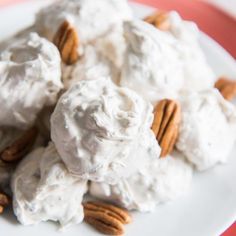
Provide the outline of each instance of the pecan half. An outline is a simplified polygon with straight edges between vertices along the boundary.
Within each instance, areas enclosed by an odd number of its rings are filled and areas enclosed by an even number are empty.
[[[144,21],[150,24],[151,24],[157,28],[163,31],[167,31],[171,29],[170,28],[171,24],[170,26],[169,14],[167,12],[159,11],[151,15],[146,17],[145,19],[144,17]]]
[[[72,25],[67,21],[64,21],[59,28],[56,34],[53,41],[54,43],[57,47],[61,55],[62,60],[65,64],[69,65],[73,64],[78,60],[79,56],[78,51],[79,43],[79,39],[76,31]]]
[[[165,99],[164,99],[159,102],[155,108],[154,113],[154,120],[151,128],[153,131],[159,144],[161,147],[161,157],[164,157],[171,153],[177,140],[181,118],[181,109],[179,103],[173,100]]]
[[[10,199],[6,194],[0,191],[0,214],[3,212],[4,208],[8,206],[9,205],[10,205],[11,200]]]
[[[83,204],[84,206],[85,221],[92,226],[102,233],[104,234],[115,235],[120,235],[124,233],[124,229],[123,225],[131,222],[131,217],[128,212],[123,209],[120,208],[110,204],[107,204],[99,202],[87,202]]]
[[[225,99],[228,100],[232,100],[236,95],[236,81],[228,79],[224,77],[221,77],[215,84],[215,88],[217,88]]]
[[[21,160],[30,150],[34,143],[36,139],[38,132],[37,128],[36,127],[32,127],[32,128],[26,131],[15,141],[9,146],[2,151],[0,155],[1,160],[5,162],[13,162]]]

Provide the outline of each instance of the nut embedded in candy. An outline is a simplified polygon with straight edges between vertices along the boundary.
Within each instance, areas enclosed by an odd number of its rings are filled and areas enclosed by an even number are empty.
[[[0,214],[3,212],[4,208],[10,204],[10,198],[4,193],[0,190]]]
[[[54,38],[54,43],[58,48],[60,52],[62,59],[62,60],[65,64],[69,65],[73,64],[78,60],[79,56],[78,52],[79,40],[76,30],[71,25],[68,21],[64,21],[59,28]]]
[[[85,221],[92,226],[102,233],[112,235],[120,235],[124,233],[124,229],[123,225],[131,222],[131,218],[128,212],[123,209],[120,208],[113,205],[99,202],[87,202],[83,204],[84,206]]]
[[[220,77],[222,78],[219,78],[215,84],[215,88],[217,88],[222,95],[226,100],[232,100],[236,95],[236,81],[228,79],[224,77]]]
[[[145,19],[144,17],[144,21],[150,24],[151,24],[157,28],[163,31],[168,31],[170,29],[170,25],[169,16],[167,12],[164,12],[160,11],[162,12],[157,12],[151,15],[146,17]]]
[[[5,162],[13,162],[18,161],[22,158],[29,152],[35,141],[38,133],[38,131],[36,127],[32,127],[32,128],[24,132],[21,137],[20,137],[14,142],[9,146],[2,151],[0,155],[0,159]]]
[[[191,184],[194,169],[203,170],[225,161],[235,142],[236,136],[236,108],[224,99],[214,86],[215,76],[208,63],[198,42],[199,32],[196,25],[185,21],[175,12],[158,11],[142,20],[133,18],[126,0],[61,0],[43,9],[37,14],[35,23],[27,35],[9,41],[0,56],[0,73],[1,77],[0,98],[0,214],[12,200],[14,213],[21,225],[35,225],[41,222],[52,221],[58,222],[64,228],[86,222],[103,234],[120,235],[125,233],[125,225],[131,222],[131,217],[127,211],[151,212],[159,204],[171,201],[187,192]],[[222,79],[215,84],[226,99],[236,95],[236,83]],[[87,194],[106,203],[91,201],[82,203]],[[45,139],[49,140],[51,136],[52,141],[47,147],[43,147]],[[11,189],[12,199],[6,195]]]
[[[155,108],[154,113],[154,120],[152,125],[152,129],[162,149],[161,153],[161,157],[164,157],[171,153],[173,149],[177,139],[178,135],[179,126],[181,118],[181,111],[180,106],[176,101],[167,99],[162,99]]]
[[[80,177],[95,181],[101,181],[106,180],[110,182],[115,182],[121,178],[130,175],[146,162],[146,158],[155,159],[160,155],[160,149],[150,128],[152,124],[153,114],[152,115],[153,107],[146,101],[136,93],[127,88],[119,87],[112,83],[110,79],[106,77],[92,79],[84,79],[75,84],[65,93],[61,97],[51,117],[51,137],[60,155],[70,172]]]

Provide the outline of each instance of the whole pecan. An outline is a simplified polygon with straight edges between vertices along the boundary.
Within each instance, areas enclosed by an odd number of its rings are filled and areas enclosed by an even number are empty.
[[[30,150],[34,143],[36,139],[38,132],[37,128],[35,127],[33,127],[23,133],[22,135],[9,146],[4,149],[0,154],[0,159],[5,162],[13,162],[21,160]]]
[[[219,78],[215,84],[215,88],[217,88],[225,99],[228,100],[232,100],[236,95],[236,82],[235,80],[231,80],[224,77],[220,77],[222,78]]]
[[[61,55],[62,60],[65,64],[69,65],[73,64],[78,60],[79,56],[78,52],[79,42],[78,34],[77,33],[73,26],[67,21],[64,21],[59,28],[55,36],[53,41],[54,43],[57,47]]]
[[[171,25],[170,26],[169,14],[167,12],[159,11],[157,12],[153,13],[155,14],[150,15],[145,18],[144,17],[144,21],[151,24],[157,28],[163,31],[167,31],[169,30]]]
[[[84,206],[84,215],[85,213],[84,219],[85,221],[99,231],[104,234],[115,235],[120,235],[124,233],[124,224],[127,224],[131,222],[131,218],[128,212],[123,209],[120,208],[113,205],[99,202],[87,202],[83,204]]]
[[[181,109],[179,103],[173,100],[166,99],[162,99],[157,105],[154,110],[154,119],[153,123],[151,127],[162,150],[161,151],[161,157],[164,157],[171,153],[177,140],[181,118]]]

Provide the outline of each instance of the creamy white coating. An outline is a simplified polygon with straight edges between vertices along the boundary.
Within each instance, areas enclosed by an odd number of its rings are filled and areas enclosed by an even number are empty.
[[[40,37],[35,33],[31,33],[25,38],[15,44],[12,45],[0,54],[0,105],[1,109],[0,118],[0,126],[10,126],[22,129],[24,129],[32,125],[35,120],[38,113],[44,106],[56,103],[58,93],[62,88],[60,62],[60,56],[56,47],[48,41]]]
[[[126,0],[60,0],[54,4],[40,11],[36,20],[36,30],[43,36],[52,41],[57,29],[64,20],[68,20],[76,28],[80,41],[80,60],[72,66],[62,65],[62,78],[66,92],[59,101],[51,120],[51,135],[55,145],[51,143],[47,148],[36,149],[23,160],[13,176],[12,185],[14,196],[14,211],[19,221],[26,226],[48,220],[59,221],[63,227],[82,222],[83,217],[82,198],[87,189],[87,180],[92,180],[90,187],[90,195],[121,205],[129,210],[148,211],[154,210],[157,204],[169,201],[187,192],[192,181],[192,166],[174,153],[166,158],[159,160],[160,148],[150,128],[153,120],[152,107],[148,102],[155,103],[163,98],[180,98],[182,107],[183,115],[177,147],[197,169],[204,170],[226,160],[236,138],[236,110],[213,89],[195,93],[195,91],[213,87],[214,76],[198,43],[199,31],[194,23],[183,21],[176,12],[170,12],[171,32],[162,32],[143,22],[136,20],[122,23],[132,18]],[[54,46],[34,34],[27,39],[17,38],[17,42],[0,56],[0,71],[9,81],[8,88],[1,91],[9,91],[5,98],[10,99],[9,93],[13,94],[11,101],[2,100],[0,87],[0,103],[6,106],[4,114],[0,115],[0,125],[12,125],[19,128],[26,128],[34,122],[37,115],[42,111],[38,119],[44,137],[48,137],[50,110],[41,109],[47,105],[55,104],[58,92],[62,87],[60,80],[60,57]],[[6,168],[0,165],[0,185],[7,186],[11,176]],[[11,79],[18,76],[23,82],[20,86]],[[0,147],[8,145],[6,134]],[[111,78],[117,85],[129,88],[117,87],[111,82]],[[42,84],[34,86],[34,80]],[[22,131],[8,131],[10,137],[11,133]],[[34,48],[29,50],[24,47]],[[39,77],[33,77],[38,73]]]
[[[199,92],[185,92],[181,94],[182,119],[180,127],[178,140],[176,146],[186,157],[188,161],[194,164],[198,170],[205,170],[213,166],[218,163],[221,163],[226,161],[235,143],[236,137],[236,109],[234,105],[225,100],[219,92],[215,89],[210,89]]]
[[[150,128],[153,120],[153,107],[134,92],[126,88],[118,87],[111,82],[110,78],[96,78],[98,79],[83,80],[71,87],[60,99],[51,118],[51,136],[60,154],[68,169],[74,174],[78,175],[83,178],[99,181],[106,179],[109,182],[115,182],[122,176],[127,176],[132,174],[140,166],[148,160],[158,158],[160,153],[160,148],[153,133]]]
[[[62,227],[65,227],[82,222],[84,216],[83,212],[83,208],[81,204],[83,196],[87,190],[87,181],[84,181],[70,174],[62,161],[55,148],[54,144],[50,143],[47,148],[39,148],[30,153],[20,164],[17,168],[12,178],[12,182],[11,184],[14,198],[13,199],[13,207],[15,215],[22,225],[31,225],[50,220],[53,221],[58,221]]]
[[[95,1],[91,0],[61,0],[44,9],[39,12],[35,23],[37,31],[42,35],[50,40],[52,40],[58,28],[63,21],[68,20],[75,28],[78,34],[80,47],[77,49],[80,56],[79,60],[74,64],[70,66],[62,64],[62,72],[63,82],[66,89],[78,81],[87,77],[91,78],[94,77],[111,76],[114,80],[118,80],[119,72],[118,68],[122,65],[125,47],[126,46],[123,34],[123,22],[132,18],[131,11],[126,0],[99,0]]]
[[[198,91],[214,87],[214,82],[216,77],[209,65],[204,54],[202,49],[199,44],[200,36],[200,32],[196,24],[190,21],[184,21],[177,12],[173,11],[169,12],[170,28],[170,32],[173,37],[178,41],[178,45],[177,49],[179,53],[179,59],[183,62],[184,84],[183,89],[193,90],[194,91]]]
[[[215,78],[214,74],[207,62],[199,43],[199,32],[196,26],[192,23],[183,21],[177,13],[171,12],[170,14],[171,30],[167,32],[161,31],[146,23],[138,20],[134,20],[129,22],[124,23],[124,35],[126,39],[127,49],[124,56],[124,60],[121,72],[121,78],[116,83],[122,86],[126,86],[141,94],[146,100],[151,101],[154,105],[159,100],[163,98],[176,98],[181,90],[189,90],[198,91],[213,87]]]
[[[153,211],[157,204],[163,203],[174,199],[186,193],[189,189],[192,178],[192,168],[185,162],[181,159],[174,156],[167,156],[169,157],[152,160],[144,164],[138,171],[127,178],[121,178],[117,184],[109,185],[106,181],[102,182],[93,182],[90,184],[89,191],[91,195],[98,198],[116,203],[129,210],[137,210],[143,212]]]
[[[62,77],[64,85],[65,90],[69,89],[71,86],[81,80],[89,78],[90,79],[95,79],[101,77],[106,77],[110,76],[115,79],[118,77],[119,72],[117,67],[107,58],[101,53],[93,46],[92,45],[88,45],[84,47],[84,53],[78,61],[74,64],[70,66],[62,64]]]
[[[124,34],[126,39],[127,47],[126,53],[124,57],[124,63],[121,72],[121,77],[118,83],[119,85],[131,88],[140,94],[147,100],[155,104],[158,101],[163,98],[176,98],[178,91],[183,87],[183,73],[181,60],[179,59],[177,49],[177,41],[171,36],[140,20],[135,20],[124,23]]]
[[[125,39],[123,33],[123,25],[118,25],[120,26],[115,27],[108,33],[102,37],[99,38],[91,44],[84,45],[83,49],[83,53],[80,57],[78,61],[74,64],[70,66],[62,64],[62,76],[65,89],[66,90],[74,84],[79,81],[86,78],[95,79],[99,77],[111,77],[115,82],[119,81],[121,68],[124,61],[124,57],[126,49],[126,44]]]
[[[188,44],[193,44],[198,45],[199,31],[198,27],[197,26],[194,22],[190,21],[183,20],[179,14],[175,11],[171,11],[169,12],[168,13],[168,19],[170,23],[170,27],[169,31],[172,35],[174,37],[179,40],[187,43]]]
[[[36,18],[36,28],[39,33],[50,40],[53,40],[53,38],[60,25],[66,20],[70,22],[75,28],[78,34],[80,41],[80,43],[84,44],[92,41],[102,36],[111,30],[118,25],[122,24],[123,21],[131,19],[132,16],[131,11],[128,5],[127,0],[60,0],[43,9],[39,12]]]
[[[102,55],[108,60],[117,68],[121,69],[123,65],[124,61],[125,53],[127,49],[127,45],[124,33],[124,24],[120,25],[116,26],[118,27],[113,27],[113,29],[107,34],[102,37],[97,39],[94,43],[94,46],[101,55]]]

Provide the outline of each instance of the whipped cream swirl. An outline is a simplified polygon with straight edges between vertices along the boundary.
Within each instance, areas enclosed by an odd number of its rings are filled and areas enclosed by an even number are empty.
[[[115,182],[122,176],[127,176],[135,172],[137,168],[150,159],[158,159],[160,152],[160,148],[153,133],[150,128],[153,120],[153,116],[152,111],[153,107],[134,92],[126,88],[120,88],[113,84],[109,78],[98,78],[93,80],[83,80],[71,87],[60,99],[51,118],[51,136],[61,156],[67,167],[72,173],[84,178],[97,181],[105,179],[110,182]]]
[[[35,23],[37,32],[50,40],[53,40],[54,36],[58,29],[61,24],[66,20],[70,22],[76,29],[78,33],[80,41],[83,44],[90,42],[102,36],[111,30],[115,27],[119,26],[123,21],[128,20],[132,17],[131,11],[126,0],[68,0],[60,0],[43,9],[37,14],[36,21]]]
[[[134,90],[143,96],[147,100],[155,104],[159,100],[165,97],[173,98],[177,96],[177,92],[183,87],[183,73],[181,60],[179,60],[178,54],[176,48],[177,41],[172,37],[148,24],[139,20],[132,20],[134,21],[124,23],[124,33],[127,45],[127,50],[124,59],[124,63],[121,72],[121,77],[118,83],[119,85],[128,87]]]
[[[0,54],[0,104],[1,108],[0,119],[0,126],[11,126],[22,129],[29,127],[34,122],[39,111],[45,106],[55,104],[57,100],[57,95],[62,87],[61,79],[60,56],[56,47],[45,39],[41,38],[35,33],[31,33],[25,38],[15,44],[12,45]]]
[[[62,77],[64,85],[65,90],[69,89],[71,86],[81,80],[89,78],[90,79],[95,79],[99,77],[111,77],[115,79],[117,79],[119,75],[119,71],[117,67],[106,57],[103,54],[103,52],[109,50],[106,48],[101,52],[98,51],[95,47],[91,45],[88,45],[84,47],[84,52],[82,56],[81,55],[80,60],[73,65],[69,66],[68,65],[62,64]]]

